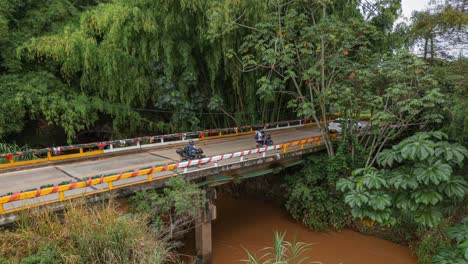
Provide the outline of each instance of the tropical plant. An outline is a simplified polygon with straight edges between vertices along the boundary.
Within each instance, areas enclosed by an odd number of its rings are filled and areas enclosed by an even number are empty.
[[[241,261],[246,263],[253,264],[299,264],[304,263],[309,258],[303,255],[307,251],[311,244],[307,244],[302,242],[296,242],[298,241],[290,242],[285,240],[286,232],[280,233],[275,230],[274,237],[273,247],[265,247],[264,249],[260,250],[259,254],[263,254],[258,258],[257,255],[250,252],[246,249],[244,249],[247,254],[247,259]],[[313,261],[308,263],[321,263],[319,262]]]
[[[441,132],[420,132],[402,141],[398,144],[381,152],[377,157],[377,162],[382,168],[367,167],[355,170],[350,178],[338,180],[337,189],[345,193],[345,201],[351,208],[352,215],[357,218],[367,218],[385,225],[392,225],[404,216],[422,226],[433,227],[439,224],[444,214],[449,214],[453,208],[466,199],[468,191],[468,184],[465,177],[454,175],[453,171],[458,167],[462,167],[464,159],[468,156],[468,152],[464,146],[447,142],[447,135]]]
[[[447,264],[451,263],[457,264],[468,263],[468,218],[465,218],[462,223],[452,226],[447,229],[447,236],[453,240],[453,245],[448,247],[440,248],[438,253],[433,257],[432,264]]]

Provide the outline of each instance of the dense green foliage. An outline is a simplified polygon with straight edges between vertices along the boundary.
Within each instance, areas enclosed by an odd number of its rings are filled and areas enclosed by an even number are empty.
[[[369,218],[382,224],[394,224],[404,216],[423,226],[433,227],[439,224],[442,218],[451,214],[453,206],[465,202],[468,192],[468,183],[465,176],[458,176],[453,173],[457,167],[461,167],[468,152],[464,147],[458,144],[452,144],[446,141],[447,135],[440,132],[419,133],[404,140],[390,149],[385,150],[378,154],[377,161],[382,169],[372,167],[362,168],[354,171],[352,176],[346,179],[341,179],[337,185],[338,189],[345,192],[345,201],[352,209],[352,216],[360,218]]]
[[[355,168],[363,165],[362,159],[354,158],[347,154],[346,144],[342,144],[338,147],[336,155],[332,157],[325,155],[313,155],[307,159],[303,169],[292,175],[286,176],[286,182],[288,186],[288,190],[286,208],[294,219],[301,221],[304,225],[314,230],[342,229],[350,223],[351,217],[343,198],[343,194],[336,190],[336,184],[338,180],[346,176]]]

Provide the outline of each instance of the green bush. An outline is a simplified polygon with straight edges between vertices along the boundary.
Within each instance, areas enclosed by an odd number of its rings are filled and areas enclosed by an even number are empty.
[[[432,263],[437,264],[444,264],[455,263],[457,264],[468,263],[468,218],[465,218],[462,223],[457,225],[451,226],[447,228],[446,235],[451,239],[450,244],[448,243],[439,246],[437,252],[432,260]]]
[[[303,169],[297,173],[286,177],[286,181],[288,188],[287,201],[285,206],[294,219],[302,222],[309,228],[320,231],[330,229],[341,229],[350,223],[350,215],[349,210],[344,202],[343,195],[336,190],[335,186],[337,181],[351,172],[355,165],[352,158],[346,152],[346,147],[344,144],[339,146],[335,155],[331,157],[326,155],[315,155],[308,158]]]
[[[364,219],[368,218],[384,225],[394,225],[403,217],[407,217],[419,225],[425,227],[435,227],[443,220],[444,216],[449,216],[457,204],[462,204],[468,192],[468,183],[464,177],[453,174],[457,167],[462,168],[464,160],[468,155],[466,148],[458,144],[452,144],[447,141],[447,135],[440,132],[425,132],[418,133],[379,153],[376,159],[381,168],[368,167],[355,170],[352,176],[338,181],[337,188],[345,193],[345,201],[352,209],[351,211],[354,217]]]
[[[416,245],[414,249],[415,254],[418,258],[418,262],[421,264],[428,264],[432,263],[433,256],[442,248],[446,248],[449,244],[449,240],[445,233],[447,226],[446,224],[442,224],[437,227],[432,229],[423,229],[418,232],[419,241]]]

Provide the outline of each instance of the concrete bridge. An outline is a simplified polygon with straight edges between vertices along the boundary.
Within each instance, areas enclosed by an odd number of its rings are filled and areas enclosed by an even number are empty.
[[[177,141],[155,144],[146,148],[137,148],[129,147],[116,149],[99,156],[87,156],[53,160],[43,163],[32,163],[20,166],[12,166],[5,168],[0,168],[0,215],[3,216],[21,210],[68,200],[85,195],[120,189],[138,189],[142,183],[157,182],[172,176],[182,174],[186,177],[193,180],[218,174],[229,175],[239,174],[238,168],[242,168],[244,174],[250,172],[249,166],[263,164],[273,159],[276,163],[287,164],[283,159],[292,155],[292,152],[300,152],[293,155],[304,153],[313,146],[319,145],[321,138],[318,129],[313,123],[273,128],[268,130],[276,145],[265,148],[256,149],[252,133],[217,136],[208,140],[194,139],[197,145],[203,149],[208,158],[181,163],[175,149],[188,144],[184,141]],[[265,169],[265,165],[256,167],[252,170]]]
[[[136,146],[117,148],[112,148],[105,152],[101,150],[100,155],[90,155],[80,149],[79,154],[73,153],[71,158],[48,159],[44,162],[12,162],[0,169],[0,194],[4,193],[0,198],[0,225],[12,222],[18,219],[21,211],[34,210],[45,207],[51,210],[61,210],[69,200],[86,203],[121,196],[126,196],[137,191],[162,187],[168,178],[180,175],[201,185],[212,186],[228,182],[236,177],[248,177],[274,171],[300,163],[304,154],[324,149],[318,129],[314,123],[305,123],[301,121],[295,124],[279,125],[269,128],[267,133],[271,134],[276,145],[254,149],[253,129],[240,133],[237,129],[234,133],[218,134],[210,138],[196,138],[196,145],[202,148],[209,157],[198,160],[180,162],[175,150],[187,144],[186,138],[170,142],[151,143],[150,147],[144,147],[138,142]],[[213,198],[200,215],[196,230],[197,248],[205,263],[209,263],[211,254],[211,220],[215,218],[216,213]],[[51,154],[46,154],[50,158]]]

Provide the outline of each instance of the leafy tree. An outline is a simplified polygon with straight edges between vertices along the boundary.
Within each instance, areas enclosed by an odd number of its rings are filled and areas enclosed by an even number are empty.
[[[206,200],[204,191],[180,177],[173,177],[168,180],[165,187],[161,193],[154,190],[149,191],[139,192],[134,196],[130,198],[133,210],[138,213],[149,213],[152,219],[151,223],[153,227],[160,231],[161,238],[167,239],[171,239],[186,232],[188,228],[198,216],[199,210],[205,205]]]
[[[325,2],[318,1],[304,5],[303,1],[277,1],[271,3],[270,14],[266,20],[256,24],[251,33],[244,38],[244,43],[240,48],[238,57],[244,72],[257,71],[261,74],[257,82],[258,86],[257,94],[266,100],[270,100],[278,94],[285,94],[294,97],[289,102],[288,106],[295,109],[299,116],[314,119],[319,126],[329,154],[334,155],[333,145],[327,130],[328,116],[332,101],[331,94],[351,89],[341,82],[355,76],[354,69],[359,67],[359,62],[369,51],[370,39],[374,31],[373,27],[367,23],[355,12],[346,16],[339,16],[344,9],[357,10],[358,6],[350,4],[346,6],[344,1],[337,1],[336,5]],[[322,125],[319,120],[325,121]]]
[[[438,124],[442,123],[444,116],[442,110],[447,102],[445,96],[441,91],[440,85],[429,71],[428,66],[425,62],[420,59],[405,52],[399,54],[382,56],[374,65],[375,69],[364,69],[361,75],[368,76],[368,78],[362,78],[363,83],[368,89],[372,91],[366,98],[368,101],[372,114],[368,131],[370,136],[362,137],[361,143],[369,149],[366,165],[368,167],[372,166],[376,160],[377,156],[387,143],[395,139],[405,131],[412,127],[418,127],[422,129],[429,127],[434,124]]]
[[[467,87],[465,74],[468,67],[468,59],[464,58],[460,58],[454,61],[438,60],[437,59],[429,69],[431,73],[441,86],[441,92],[447,95],[448,99],[448,103],[444,107],[446,119],[443,129],[448,134],[450,139],[454,140],[461,144],[467,146],[468,142],[468,109],[466,106],[468,102],[468,94],[466,93]]]
[[[408,138],[396,145],[379,153],[377,157],[377,163],[381,166],[380,170],[373,167],[368,167],[355,170],[350,178],[338,180],[337,188],[345,193],[345,202],[351,207],[353,216],[357,218],[368,218],[381,224],[394,225],[401,217],[405,217],[422,226],[433,227],[439,224],[444,214],[458,203],[465,201],[468,193],[468,184],[465,177],[452,174],[457,166],[461,167],[468,152],[464,147],[458,144],[452,144],[446,141],[447,135],[440,132],[422,132]]]
[[[432,61],[437,57],[453,57],[452,53],[457,49],[462,50],[466,47],[467,41],[468,14],[466,12],[468,4],[465,0],[445,0],[441,1],[433,1],[433,6],[427,10],[413,13],[411,29],[410,33],[416,45],[422,41],[423,57]]]

